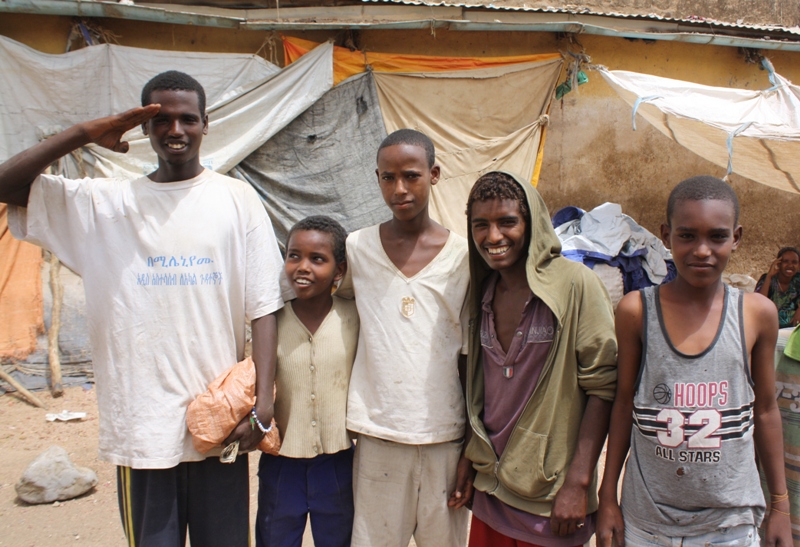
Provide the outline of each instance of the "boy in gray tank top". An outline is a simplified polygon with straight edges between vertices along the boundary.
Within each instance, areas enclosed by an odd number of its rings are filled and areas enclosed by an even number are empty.
[[[624,296],[616,311],[616,328],[619,347],[617,392],[612,412],[605,475],[601,487],[597,529],[598,547],[634,547],[649,545],[699,547],[723,543],[729,547],[759,546],[758,530],[767,505],[761,492],[755,458],[757,452],[766,476],[771,497],[763,544],[792,546],[788,498],[784,472],[781,421],[774,394],[773,358],[778,328],[777,313],[770,301],[759,294],[744,294],[720,281],[731,254],[741,242],[742,228],[738,223],[739,205],[735,193],[726,183],[713,177],[699,176],[682,181],[669,196],[666,224],[661,227],[662,242],[672,251],[678,273],[674,282]],[[622,467],[629,450],[620,507],[617,501],[617,487]]]

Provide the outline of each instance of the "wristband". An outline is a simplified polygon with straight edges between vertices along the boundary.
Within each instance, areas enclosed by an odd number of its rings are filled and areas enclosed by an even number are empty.
[[[267,427],[264,426],[257,416],[255,407],[252,407],[250,414],[251,414],[250,418],[251,430],[255,430],[256,426],[264,435],[272,430],[272,423]]]
[[[774,494],[771,495],[771,502],[772,504],[777,503],[788,500],[789,496],[788,491],[783,494],[778,495]]]

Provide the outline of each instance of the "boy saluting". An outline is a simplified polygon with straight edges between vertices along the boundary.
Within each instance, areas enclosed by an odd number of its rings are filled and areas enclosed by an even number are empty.
[[[358,434],[354,467],[354,494],[355,510],[352,545],[358,547],[407,547],[412,534],[420,547],[461,547],[466,540],[467,510],[464,506],[471,496],[469,462],[462,458],[464,427],[464,401],[459,376],[459,356],[464,353],[462,313],[469,281],[466,241],[433,221],[428,214],[429,193],[440,177],[432,142],[420,132],[404,129],[392,133],[381,143],[377,156],[377,177],[383,197],[393,216],[390,221],[355,232],[347,240],[348,271],[340,291],[346,295],[354,293],[361,323],[358,347],[351,378],[347,415],[347,427]]]
[[[246,318],[252,320],[253,354],[257,372],[257,401],[252,413],[262,425],[272,419],[276,327],[273,313],[284,305],[279,278],[283,266],[271,224],[254,190],[242,182],[205,170],[199,162],[200,143],[208,130],[204,90],[197,81],[183,73],[172,71],[155,76],[142,90],[142,107],[117,115],[77,124],[6,161],[0,168],[0,200],[9,204],[9,224],[13,235],[50,249],[84,280],[99,411],[99,458],[118,466],[118,493],[124,528],[130,545],[175,547],[184,545],[188,527],[193,546],[247,546],[249,537],[248,458],[244,457],[229,465],[194,451],[185,421],[186,407],[216,378],[244,356]],[[89,179],[75,180],[40,174],[51,162],[91,142],[122,153],[129,149],[122,136],[140,123],[158,157],[158,170],[137,180]],[[240,450],[254,449],[264,434],[245,417],[226,441],[240,440]]]
[[[669,195],[666,223],[661,226],[662,241],[672,252],[678,273],[673,282],[626,295],[617,307],[616,326],[619,342],[619,385],[613,408],[605,473],[600,493],[598,545],[628,547],[660,545],[757,547],[765,505],[756,464],[756,451],[766,476],[772,505],[766,526],[765,546],[792,546],[787,489],[784,472],[781,420],[776,402],[773,362],[778,326],[776,307],[760,294],[746,294],[721,282],[721,276],[742,235],[737,195],[726,183],[711,176],[697,176],[679,183]],[[630,454],[623,483],[621,511],[617,502],[617,483],[629,448]]]
[[[470,234],[470,337],[467,382],[467,406],[473,434],[465,453],[477,469],[470,547],[574,547],[587,543],[594,530],[594,515],[597,505],[595,467],[605,439],[616,380],[616,346],[611,305],[600,279],[586,267],[563,258],[545,204],[533,186],[500,171],[482,175],[471,189],[467,209]]]

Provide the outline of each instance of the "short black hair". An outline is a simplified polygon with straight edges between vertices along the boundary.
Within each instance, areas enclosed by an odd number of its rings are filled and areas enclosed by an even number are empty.
[[[198,105],[200,110],[201,116],[205,116],[206,102],[206,97],[205,92],[201,84],[194,78],[180,71],[171,70],[158,74],[146,83],[142,90],[141,97],[142,106],[146,106],[152,103],[151,96],[154,91],[192,91],[197,93],[198,99]]]
[[[346,245],[347,233],[343,226],[335,220],[327,216],[321,215],[313,215],[305,218],[293,225],[287,236],[286,245],[288,249],[290,239],[295,232],[302,231],[315,231],[330,234],[333,242],[333,252],[334,258],[337,263],[346,262]]]
[[[735,192],[730,185],[719,178],[703,175],[689,178],[676,185],[669,195],[667,206],[667,221],[671,226],[671,219],[678,201],[694,201],[717,200],[730,202],[734,210],[734,225],[738,225],[740,210],[739,200]]]
[[[468,199],[466,212],[469,224],[471,224],[472,214],[472,207],[475,202],[482,202],[496,199],[499,200],[512,200],[518,202],[519,211],[525,220],[529,228],[531,224],[531,218],[527,198],[523,189],[511,175],[501,172],[490,172],[483,175],[476,181],[471,190]]]
[[[777,254],[777,258],[781,258],[784,254],[788,252],[792,252],[795,253],[800,259],[800,251],[796,248],[791,246],[787,246],[780,249]]]
[[[376,161],[383,149],[391,146],[404,144],[418,146],[424,149],[429,169],[433,167],[435,163],[435,148],[433,143],[429,137],[423,133],[412,129],[399,129],[388,135],[381,143],[377,151]]]

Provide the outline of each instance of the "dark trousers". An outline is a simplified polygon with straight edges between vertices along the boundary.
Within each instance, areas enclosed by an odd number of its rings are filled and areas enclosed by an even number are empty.
[[[249,471],[247,454],[240,454],[234,464],[223,464],[214,456],[200,462],[184,462],[170,469],[134,469],[127,467],[117,467],[118,498],[122,520],[129,547],[184,547],[188,530],[192,547],[249,547]]]
[[[291,458],[262,454],[259,464],[259,503],[256,524],[256,547],[300,547],[307,520],[309,516],[315,547],[349,547],[352,532],[353,514],[353,494],[352,483],[353,447],[334,454],[325,454],[312,458]]]

